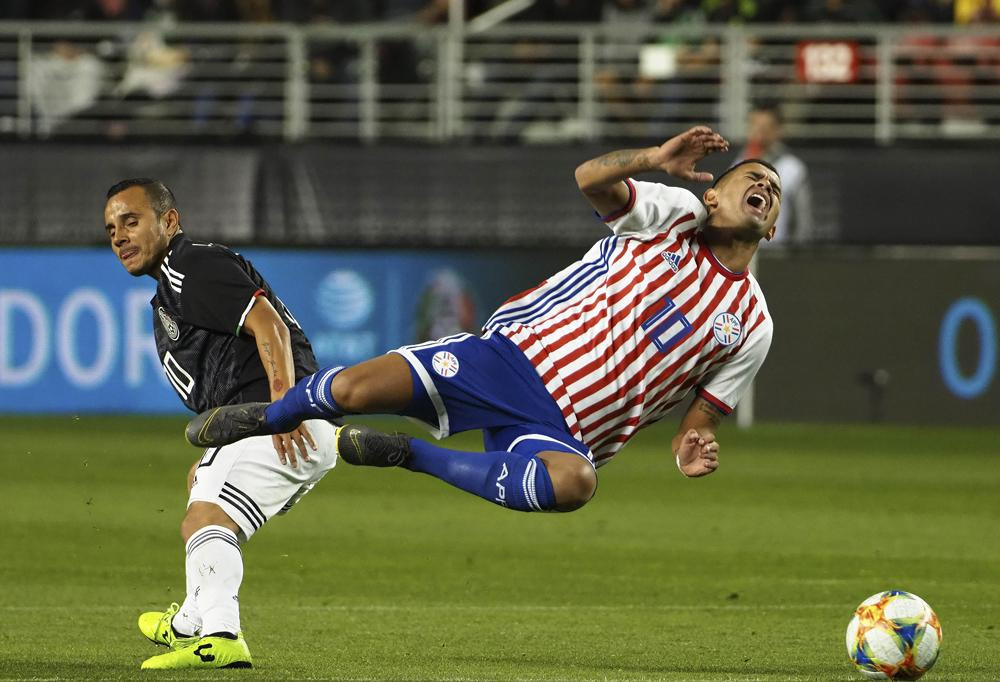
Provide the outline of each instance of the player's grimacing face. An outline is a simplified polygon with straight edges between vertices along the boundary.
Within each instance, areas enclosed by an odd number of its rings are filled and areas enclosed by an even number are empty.
[[[172,235],[168,228],[166,219],[170,212],[158,218],[145,190],[140,186],[132,186],[114,195],[107,201],[104,214],[106,231],[113,251],[130,274],[137,276],[154,273],[162,260]]]
[[[754,163],[747,163],[733,170],[716,187],[716,202],[712,223],[719,226],[748,229],[760,237],[770,238],[780,209],[781,195],[780,179],[775,172],[765,166]]]

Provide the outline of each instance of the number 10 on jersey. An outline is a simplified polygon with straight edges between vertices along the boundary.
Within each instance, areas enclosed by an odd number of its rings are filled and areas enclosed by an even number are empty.
[[[671,298],[665,296],[663,307],[655,313],[652,317],[642,324],[642,329],[661,353],[667,353],[693,332],[693,326]]]

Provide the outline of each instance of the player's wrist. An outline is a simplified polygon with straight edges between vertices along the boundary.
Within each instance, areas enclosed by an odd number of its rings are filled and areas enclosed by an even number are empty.
[[[661,148],[657,146],[645,148],[642,153],[638,155],[639,164],[640,166],[639,171],[650,171],[663,170],[665,165],[669,161],[669,157],[665,156]]]
[[[687,473],[684,470],[681,461],[679,453],[675,453],[675,463],[679,472],[685,477],[689,477]]]

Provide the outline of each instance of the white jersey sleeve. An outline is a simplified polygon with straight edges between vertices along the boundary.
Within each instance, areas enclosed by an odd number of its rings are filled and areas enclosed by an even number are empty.
[[[727,415],[731,413],[751,384],[767,355],[772,340],[773,326],[770,317],[766,317],[762,324],[752,330],[749,337],[739,350],[715,372],[704,380],[697,390],[697,394]]]
[[[622,209],[602,218],[615,235],[648,238],[677,226],[679,233],[695,228],[702,223],[706,215],[706,210],[700,201],[688,190],[659,183],[638,181],[626,178],[625,182],[629,190],[629,200]]]

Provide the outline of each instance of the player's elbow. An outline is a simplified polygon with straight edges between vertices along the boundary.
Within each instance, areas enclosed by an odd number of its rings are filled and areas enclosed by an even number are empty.
[[[246,317],[243,329],[248,335],[258,339],[272,338],[285,343],[290,340],[290,332],[284,321],[266,298],[259,296]]]
[[[590,195],[599,189],[598,185],[595,182],[593,175],[590,171],[590,160],[579,165],[576,169],[574,174],[577,185],[581,192],[586,195]]]

